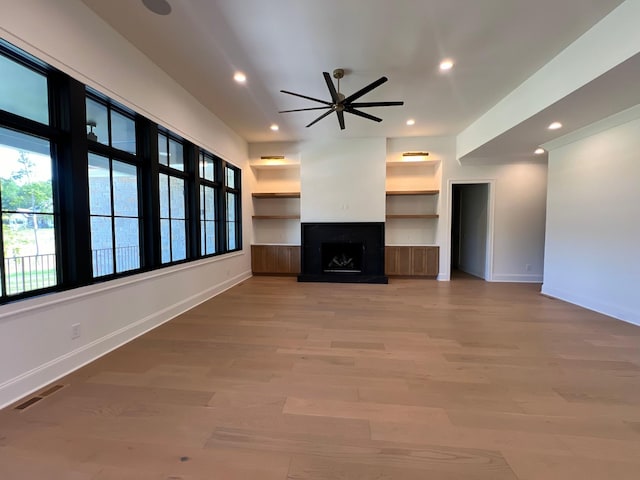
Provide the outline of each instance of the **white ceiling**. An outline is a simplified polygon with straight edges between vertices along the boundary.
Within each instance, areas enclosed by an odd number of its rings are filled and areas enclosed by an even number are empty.
[[[255,0],[168,0],[173,10],[169,16],[154,15],[138,0],[82,0],[248,142],[287,141],[315,138],[432,136],[457,134],[618,5],[622,0]],[[390,80],[358,101],[405,101],[405,106],[362,109],[384,119],[381,124],[346,114],[346,130],[341,132],[334,114],[311,127],[304,127],[323,111],[278,114],[279,110],[319,106],[313,102],[279,93],[283,89],[326,100],[330,97],[321,73],[341,67],[349,72],[341,82],[341,91],[348,95],[384,75]],[[442,75],[437,66],[443,57],[451,57],[457,63],[452,71]],[[235,70],[242,70],[249,77],[245,86],[237,85],[232,79]],[[270,123],[280,124],[280,132],[270,132]],[[404,125],[408,117],[417,120],[413,128]]]

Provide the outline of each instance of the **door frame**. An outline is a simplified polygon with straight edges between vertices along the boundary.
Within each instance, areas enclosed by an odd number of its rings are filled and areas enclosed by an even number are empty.
[[[451,235],[453,215],[453,185],[484,184],[488,185],[487,205],[487,231],[485,261],[485,276],[484,281],[493,282],[493,261],[494,239],[494,230],[495,188],[495,179],[449,179],[447,187],[448,216],[447,223],[447,231],[446,235],[447,241],[447,253],[445,265],[445,280],[450,280],[451,276],[451,257],[452,239]]]

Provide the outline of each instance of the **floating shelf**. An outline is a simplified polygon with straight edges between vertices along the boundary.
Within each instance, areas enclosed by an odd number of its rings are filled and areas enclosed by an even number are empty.
[[[270,192],[268,193],[252,193],[252,198],[300,198],[300,192]]]
[[[439,214],[387,214],[386,217],[388,219],[432,219],[439,218]]]
[[[253,219],[264,220],[268,220],[289,219],[300,219],[300,215],[256,215],[252,216]]]
[[[411,195],[436,195],[440,193],[439,190],[409,190],[405,191],[387,191],[386,194],[388,196]]]

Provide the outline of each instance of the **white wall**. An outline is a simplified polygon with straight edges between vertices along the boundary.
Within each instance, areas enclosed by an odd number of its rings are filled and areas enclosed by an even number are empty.
[[[301,222],[385,222],[386,138],[368,138],[366,139],[353,139],[307,142],[302,145],[301,164]]]
[[[640,134],[640,106],[633,109],[635,119],[618,126],[620,114],[549,145],[549,178],[547,212],[545,270],[543,293],[640,325]],[[585,138],[584,133],[593,133]]]
[[[460,235],[459,270],[484,279],[486,271],[486,260],[488,208],[488,184],[469,184],[460,186]]]
[[[490,199],[489,224],[493,229],[489,236],[491,258],[490,271],[486,272],[489,280],[511,282],[542,282],[544,258],[547,165],[543,159],[535,162],[494,163],[489,160],[474,160],[461,163],[456,159],[455,138],[435,138],[431,140],[432,149],[439,157],[443,158],[443,173],[440,214],[437,242],[440,246],[440,279],[450,279],[450,204],[452,183],[470,183],[487,182],[491,184],[489,193]]]
[[[36,298],[0,307],[0,406],[5,405],[169,319],[250,276],[250,260],[247,247],[251,236],[250,215],[244,214],[245,251],[70,291]],[[79,1],[23,0],[19,1],[0,0],[0,33],[2,37],[65,72],[239,166],[245,167],[247,159],[247,144],[137,50]],[[81,323],[81,337],[71,341],[71,326],[75,323]],[[250,190],[245,188],[243,194],[244,211],[250,210]],[[243,168],[243,188],[248,183]]]

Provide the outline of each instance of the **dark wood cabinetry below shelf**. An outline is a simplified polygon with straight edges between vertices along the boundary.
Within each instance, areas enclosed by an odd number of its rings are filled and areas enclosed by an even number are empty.
[[[251,245],[251,254],[252,272],[255,274],[267,274],[296,275],[300,273],[300,246],[290,245]]]
[[[428,277],[436,277],[439,272],[439,247],[435,246],[385,246],[385,274],[389,276],[405,276]]]

